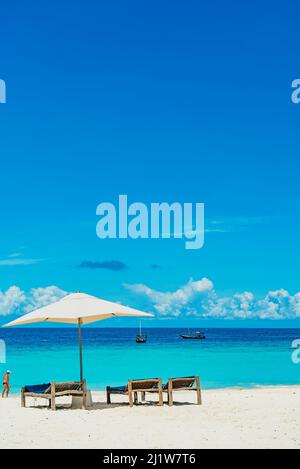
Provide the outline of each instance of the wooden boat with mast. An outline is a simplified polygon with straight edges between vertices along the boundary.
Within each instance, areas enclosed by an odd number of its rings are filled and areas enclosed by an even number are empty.
[[[147,335],[143,334],[142,335],[141,321],[140,324],[139,334],[136,335],[136,343],[146,343],[147,341]]]

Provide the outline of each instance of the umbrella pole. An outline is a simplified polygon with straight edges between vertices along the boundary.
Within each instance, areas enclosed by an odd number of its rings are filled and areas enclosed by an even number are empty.
[[[78,335],[79,347],[80,365],[80,380],[82,383],[83,379],[83,368],[82,351],[82,342],[81,325],[81,321],[82,320],[78,319]]]

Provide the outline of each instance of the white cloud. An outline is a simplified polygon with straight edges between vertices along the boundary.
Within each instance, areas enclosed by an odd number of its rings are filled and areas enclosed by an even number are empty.
[[[27,303],[24,309],[28,312],[47,305],[57,301],[68,293],[64,291],[55,286],[49,286],[44,288],[35,288],[31,289],[27,299]]]
[[[9,287],[5,292],[0,291],[0,315],[5,316],[17,311],[25,300],[25,296],[23,291],[18,287],[14,286]]]
[[[200,308],[202,303],[207,303],[209,295],[213,288],[213,284],[208,278],[204,278],[198,281],[193,281],[191,278],[188,283],[174,292],[161,292],[152,289],[142,284],[130,285],[125,285],[126,288],[138,294],[145,296],[158,312],[163,316],[170,316],[179,317],[183,313],[186,315],[190,315],[195,313],[198,307]]]
[[[208,218],[206,220],[205,233],[227,233],[238,232],[243,231],[251,227],[258,225],[275,222],[277,218],[268,216],[254,216],[250,217],[232,217]]]
[[[127,289],[143,297],[148,301],[150,306],[156,310],[159,316],[164,317],[185,317],[192,316],[200,318],[237,319],[294,319],[300,317],[300,292],[290,296],[289,292],[283,289],[268,292],[264,298],[257,298],[253,293],[249,292],[238,293],[225,297],[219,296],[214,289],[213,282],[206,278],[196,281],[190,279],[186,285],[173,292],[162,292],[154,290],[143,284],[125,285]]]
[[[14,256],[6,259],[1,259],[0,262],[0,266],[10,266],[29,265],[33,265],[38,263],[41,262],[41,259],[20,258],[18,256]]]
[[[54,302],[66,295],[68,293],[55,286],[50,286],[43,288],[32,288],[27,294],[18,287],[13,285],[4,292],[0,291],[0,316],[5,316],[10,314],[25,313]]]

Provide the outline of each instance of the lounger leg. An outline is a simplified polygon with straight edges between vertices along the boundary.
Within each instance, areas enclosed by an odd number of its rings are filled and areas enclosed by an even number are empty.
[[[132,384],[130,380],[128,382],[128,390],[129,406],[132,407],[133,407],[133,401]]]
[[[160,378],[158,385],[159,401],[159,405],[162,406],[163,406],[163,400],[162,385],[162,381]]]
[[[196,377],[197,393],[197,404],[200,405],[202,404],[201,390],[200,383],[200,378],[198,377]]]
[[[134,392],[134,403],[137,404],[138,404],[138,393],[136,392]]]
[[[26,400],[24,388],[22,388],[21,393],[21,407],[26,407]]]
[[[51,410],[54,410],[55,412],[56,408],[55,397],[54,397],[52,398],[51,399]]]
[[[84,393],[83,396],[82,405],[82,409],[86,410],[87,409],[86,402],[86,393]]]
[[[82,385],[83,394],[82,403],[82,407],[85,411],[86,410],[87,392],[86,382],[87,381],[83,380]]]
[[[111,404],[111,396],[109,387],[106,388],[107,404]]]
[[[173,406],[173,391],[172,384],[172,380],[170,377],[168,384],[168,402],[169,406]]]
[[[141,401],[144,402],[145,400],[145,396],[146,394],[143,390],[141,393]]]
[[[51,383],[51,410],[56,410],[55,397],[55,382]]]

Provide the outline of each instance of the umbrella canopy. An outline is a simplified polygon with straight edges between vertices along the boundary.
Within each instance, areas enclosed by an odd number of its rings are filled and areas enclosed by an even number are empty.
[[[148,317],[153,315],[116,303],[111,302],[83,293],[73,293],[64,297],[58,301],[29,313],[5,325],[4,327],[22,325],[39,322],[57,322],[73,324],[78,324],[78,320],[82,324],[87,324],[117,316],[121,316],[138,317],[143,316]]]
[[[73,324],[77,324],[79,337],[80,365],[80,379],[83,380],[82,351],[81,325],[95,322],[117,316],[118,317],[126,316],[127,317],[153,317],[152,314],[142,312],[138,310],[115,303],[111,302],[86,294],[78,292],[70,294],[56,302],[31,312],[3,326],[4,327],[16,326],[34,323],[45,322],[55,322]]]

